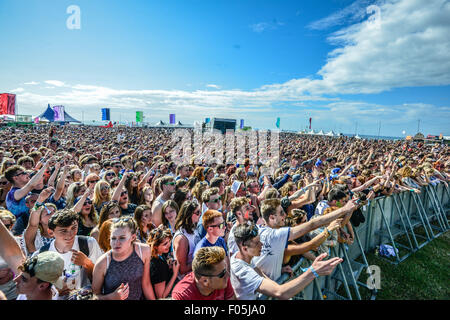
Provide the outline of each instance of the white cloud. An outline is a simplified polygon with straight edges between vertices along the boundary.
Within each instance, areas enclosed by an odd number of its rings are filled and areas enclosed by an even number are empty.
[[[61,81],[55,80],[46,80],[48,81],[43,81],[47,84],[57,87],[64,87],[65,85],[65,83]]]
[[[21,93],[25,91],[25,89],[20,87],[21,88],[13,89],[15,90],[10,90],[11,93]]]
[[[284,87],[288,91],[303,93],[309,92],[313,94],[348,94],[377,93],[401,87],[430,86],[450,85],[450,18],[450,2],[443,0],[404,0],[396,1],[392,0],[379,4],[379,18],[374,21],[374,17],[342,29],[332,34],[328,39],[333,44],[339,46],[330,52],[326,63],[318,72],[319,79],[293,79],[283,84],[267,86],[269,88],[279,88]]]
[[[266,30],[274,30],[281,26],[283,26],[286,24],[285,23],[278,21],[276,20],[278,19],[274,19],[270,22],[262,22],[250,25],[251,30],[255,32],[260,33]]]
[[[185,122],[201,119],[206,115],[222,117],[249,117],[264,119],[282,113],[293,119],[309,114],[323,123],[334,121],[350,126],[357,120],[362,124],[372,125],[375,118],[391,124],[395,130],[401,123],[416,122],[418,118],[439,124],[442,128],[448,128],[450,113],[449,107],[425,104],[418,102],[400,105],[380,105],[367,103],[363,101],[344,101],[337,95],[344,94],[378,93],[400,87],[450,85],[450,75],[450,3],[443,0],[392,0],[378,4],[380,11],[379,29],[369,18],[331,34],[328,40],[338,48],[331,51],[325,64],[318,72],[316,77],[293,79],[284,83],[267,85],[251,90],[221,90],[216,84],[207,84],[206,88],[214,88],[218,90],[120,90],[112,88],[82,84],[70,85],[58,80],[49,80],[44,82],[63,88],[56,94],[46,95],[27,92],[20,95],[21,107],[36,110],[50,102],[64,105],[68,108],[87,108],[94,118],[99,118],[100,107],[109,107],[113,110],[127,111],[131,114],[138,108],[150,113],[151,117],[164,118],[171,112],[176,112],[178,118]],[[293,108],[297,108],[300,112],[292,114]],[[357,13],[346,13],[353,17]],[[259,122],[257,127],[265,127]],[[337,96],[330,98],[329,94]]]
[[[341,25],[355,22],[362,19],[366,16],[366,9],[370,4],[376,2],[373,0],[357,0],[350,5],[326,17],[310,23],[307,27],[314,30],[322,30],[339,25]]]
[[[40,83],[38,82],[33,81],[24,83],[26,85],[37,85]]]

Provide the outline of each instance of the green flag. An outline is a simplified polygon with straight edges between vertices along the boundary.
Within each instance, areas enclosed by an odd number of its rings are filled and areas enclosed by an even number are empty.
[[[276,127],[279,128],[280,128],[280,119],[278,116],[276,123]]]
[[[136,122],[143,122],[143,112],[141,111],[137,111],[136,114]]]

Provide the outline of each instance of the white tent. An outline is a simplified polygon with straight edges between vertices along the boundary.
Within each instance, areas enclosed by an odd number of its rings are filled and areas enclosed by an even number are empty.
[[[313,135],[317,134],[316,133],[315,130],[310,130],[312,131],[308,132],[308,134]]]
[[[324,134],[323,130],[321,130],[316,134],[320,135],[324,135]]]
[[[160,120],[159,122],[154,125],[156,126],[166,126],[166,124],[162,121]]]
[[[333,137],[337,135],[332,131],[329,132],[325,134],[328,136],[329,136]]]

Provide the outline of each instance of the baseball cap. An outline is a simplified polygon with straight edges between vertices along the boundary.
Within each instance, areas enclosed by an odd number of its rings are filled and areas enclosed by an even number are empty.
[[[64,286],[61,277],[64,270],[64,261],[60,254],[56,252],[52,251],[45,251],[37,255],[37,259],[36,263],[34,267],[34,273],[37,278],[43,281],[51,283],[60,289]]]

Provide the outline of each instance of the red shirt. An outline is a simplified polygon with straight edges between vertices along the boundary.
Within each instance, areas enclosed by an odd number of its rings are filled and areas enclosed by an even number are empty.
[[[216,290],[208,296],[203,296],[199,291],[195,283],[195,277],[193,272],[189,272],[181,281],[177,283],[172,292],[172,298],[175,300],[227,300],[231,299],[234,295],[234,291],[231,285],[230,279],[228,279],[227,286],[225,289]]]

